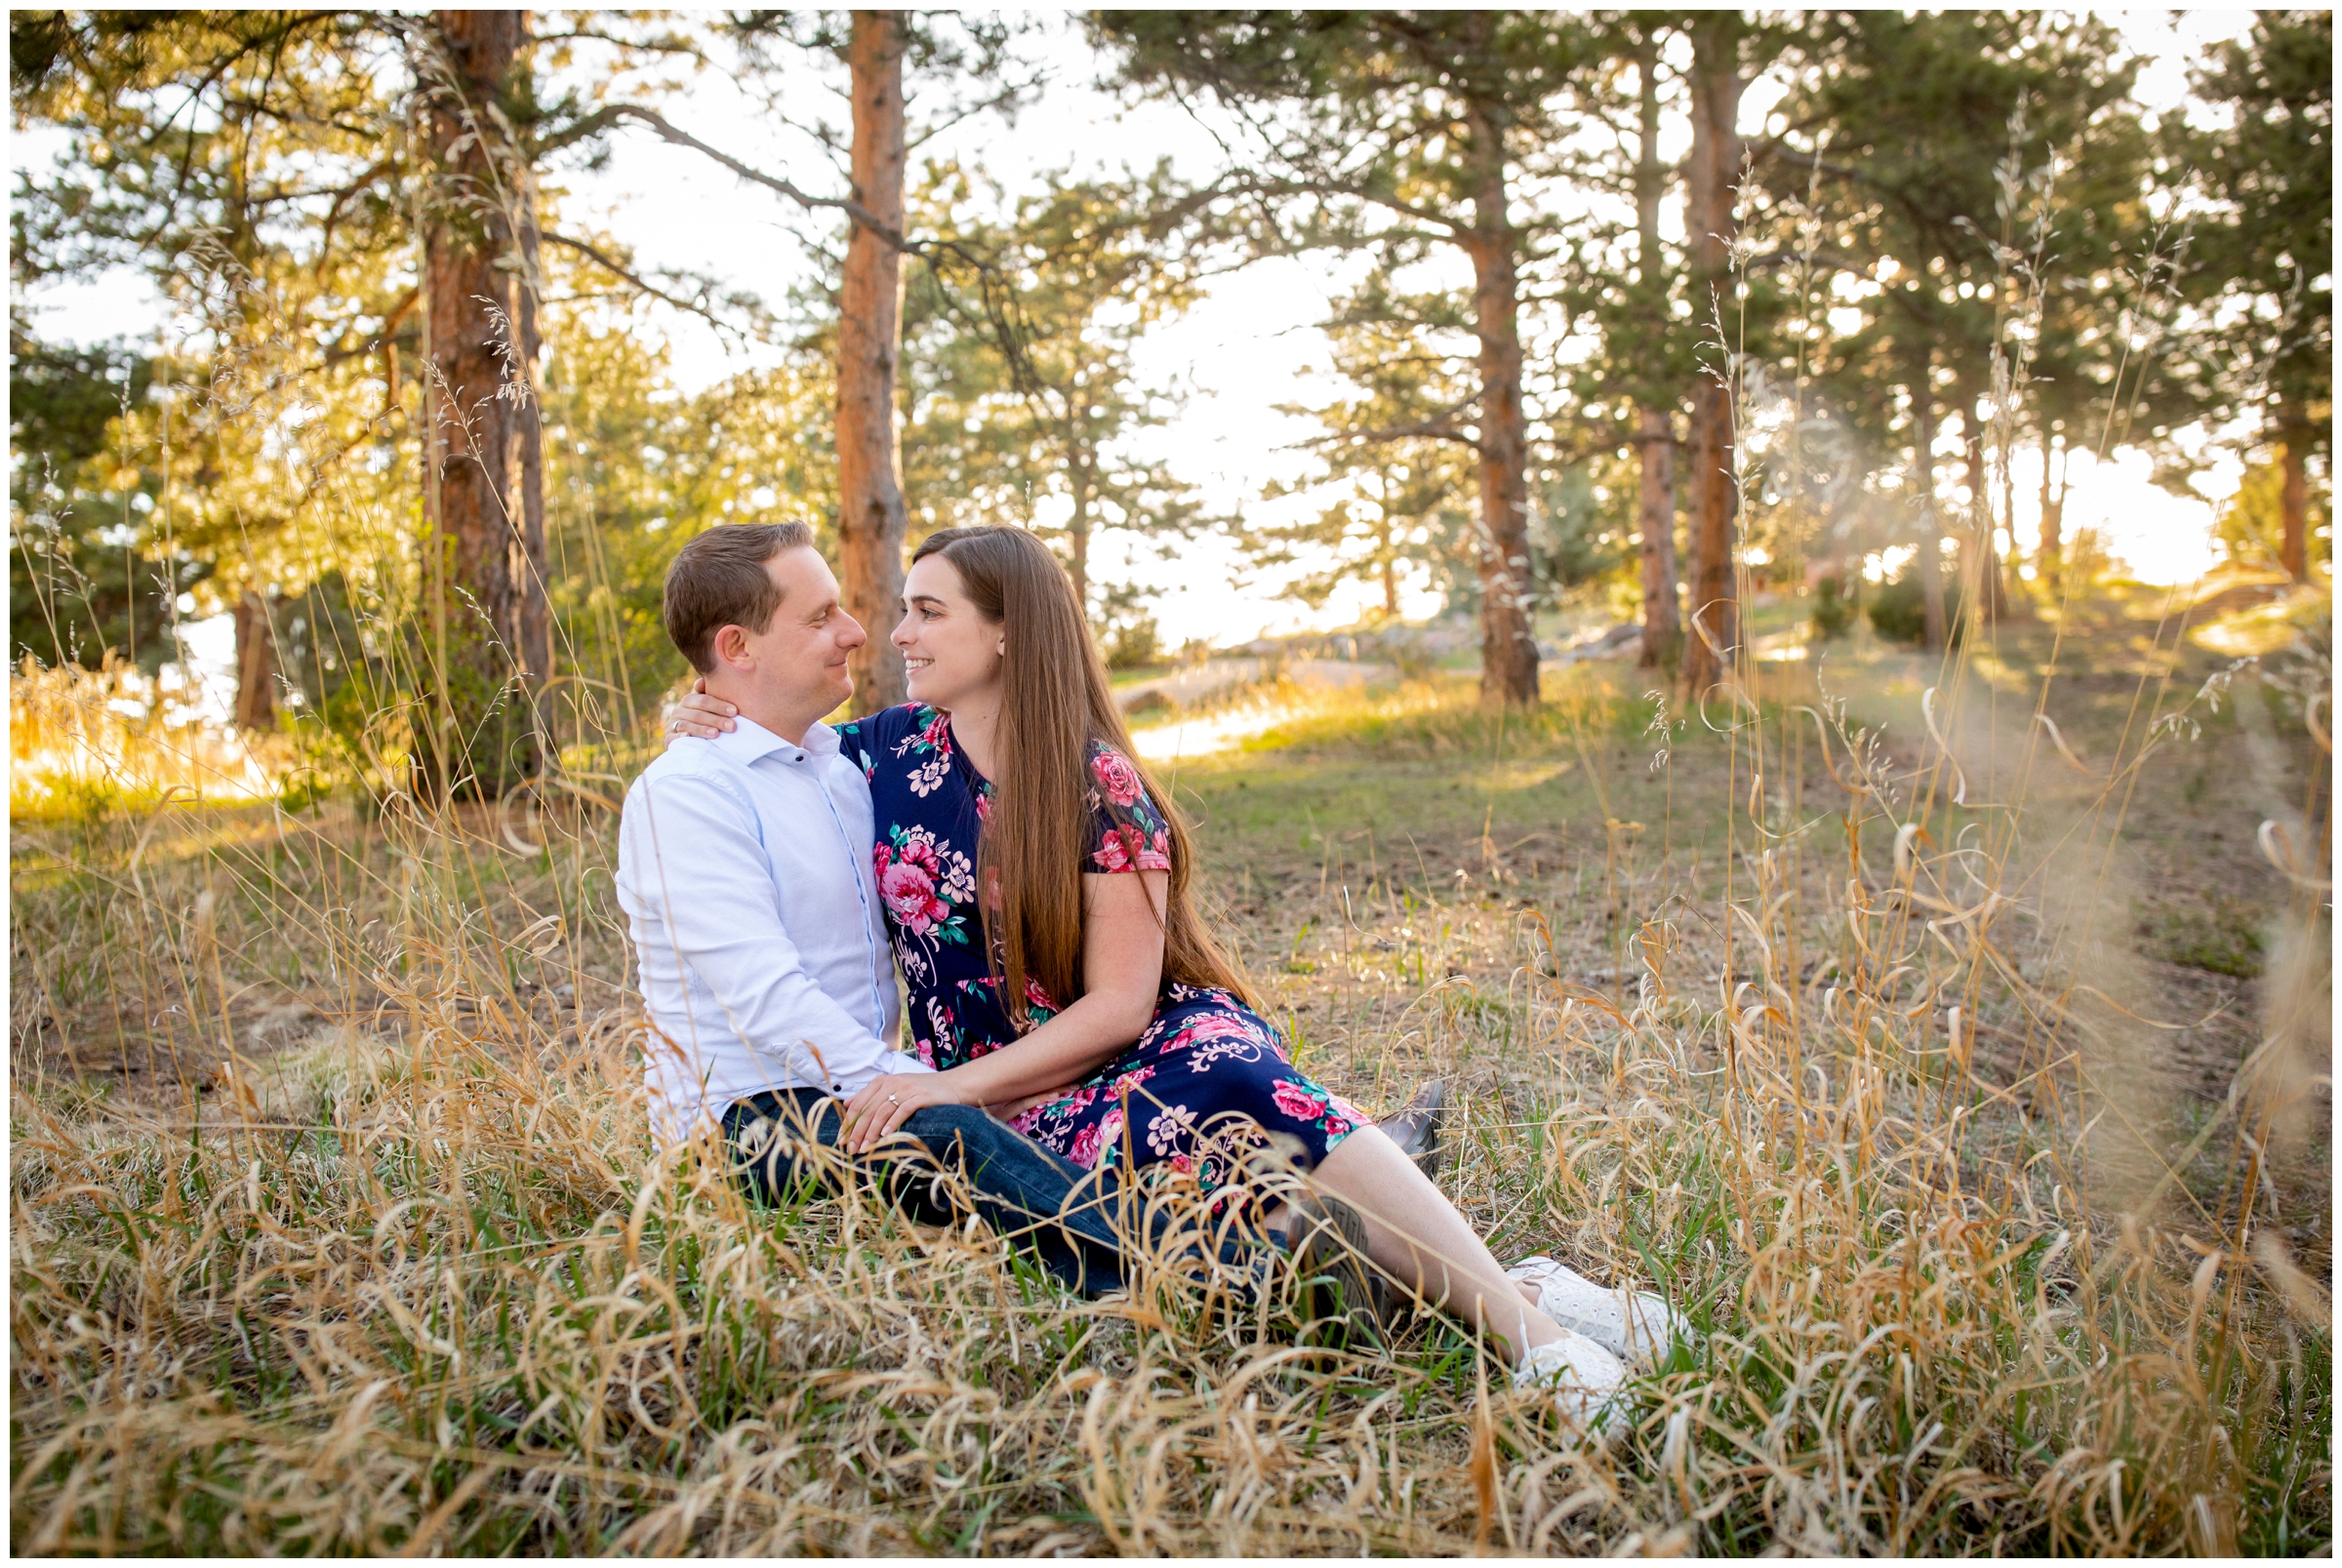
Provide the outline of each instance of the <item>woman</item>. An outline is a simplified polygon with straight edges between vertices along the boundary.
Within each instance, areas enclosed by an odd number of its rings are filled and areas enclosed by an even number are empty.
[[[1021,528],[971,528],[937,533],[918,546],[905,583],[905,614],[892,638],[905,657],[911,703],[839,727],[840,744],[869,778],[877,833],[873,865],[909,998],[915,1050],[937,1072],[881,1077],[857,1094],[845,1111],[845,1144],[866,1151],[923,1105],[978,1104],[1011,1115],[1020,1131],[1087,1168],[1176,1163],[1209,1190],[1233,1175],[1232,1162],[1263,1146],[1291,1157],[1383,1273],[1498,1339],[1522,1385],[1554,1385],[1564,1411],[1589,1421],[1625,1379],[1619,1351],[1640,1360],[1659,1347],[1654,1302],[1602,1291],[1544,1259],[1529,1260],[1514,1281],[1414,1163],[1362,1113],[1299,1071],[1196,913],[1190,893],[1191,844],[1179,814],[1138,764],[1069,579],[1043,543]],[[694,734],[722,728],[728,705],[695,695],[676,716]]]

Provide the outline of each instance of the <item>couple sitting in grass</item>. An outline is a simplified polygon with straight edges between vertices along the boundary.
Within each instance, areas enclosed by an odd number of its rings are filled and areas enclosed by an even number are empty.
[[[820,719],[853,695],[848,661],[866,639],[803,525],[719,526],[686,544],[665,582],[665,624],[702,678],[670,721],[675,739],[627,792],[618,877],[653,1027],[646,1070],[656,1132],[669,1143],[715,1125],[751,1190],[769,1198],[814,1170],[866,1170],[919,1218],[950,1221],[953,1190],[1070,1287],[1096,1295],[1119,1288],[1134,1238],[1159,1248],[1165,1206],[1126,1201],[1142,1172],[1166,1163],[1205,1192],[1234,1193],[1233,1221],[1191,1242],[1265,1285],[1272,1268],[1291,1267],[1312,1312],[1371,1343],[1385,1303],[1417,1302],[1463,1318],[1498,1347],[1521,1387],[1547,1388],[1566,1420],[1591,1430],[1614,1420],[1628,1364],[1663,1355],[1681,1323],[1657,1298],[1604,1290],[1542,1257],[1504,1268],[1419,1166],[1437,1126],[1429,1106],[1386,1129],[1296,1068],[1190,899],[1193,845],[1176,807],[1137,762],[1068,576],[1034,536],[1014,528],[954,529],[929,538],[913,556],[897,627],[912,702],[831,729]],[[910,997],[904,1032],[888,946]]]

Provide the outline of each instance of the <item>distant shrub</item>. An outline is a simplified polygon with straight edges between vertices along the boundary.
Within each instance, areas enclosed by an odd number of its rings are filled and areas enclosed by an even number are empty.
[[[1140,605],[1140,589],[1133,583],[1105,590],[1098,613],[1093,618],[1093,631],[1101,654],[1110,668],[1119,670],[1138,668],[1161,662],[1164,653],[1159,627],[1154,616]]]
[[[1810,617],[1814,635],[1818,640],[1835,640],[1844,637],[1851,628],[1856,611],[1856,603],[1839,577],[1833,575],[1820,580]]]
[[[1161,658],[1159,631],[1155,620],[1151,616],[1142,616],[1133,621],[1111,628],[1105,639],[1102,650],[1109,667],[1116,670],[1137,668],[1156,663]]]
[[[1874,628],[1882,638],[1913,643],[1925,642],[1924,597],[1916,565],[1907,565],[1895,581],[1877,589],[1869,597],[1866,611]],[[1944,611],[1949,640],[1958,641],[1960,598],[1957,579],[1946,573],[1944,583]]]
[[[1417,680],[1426,678],[1437,668],[1438,655],[1421,634],[1406,629],[1395,629],[1385,633],[1382,642],[1383,651],[1402,679]]]

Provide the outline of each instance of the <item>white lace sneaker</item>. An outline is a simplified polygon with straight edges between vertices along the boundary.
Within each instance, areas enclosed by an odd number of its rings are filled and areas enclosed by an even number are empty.
[[[1585,1335],[1564,1329],[1560,1339],[1529,1348],[1512,1374],[1515,1389],[1548,1389],[1555,1407],[1567,1422],[1589,1434],[1606,1438],[1622,1431],[1627,1420],[1626,1401],[1622,1395],[1628,1373],[1619,1358]]]
[[[1677,1344],[1690,1345],[1695,1335],[1690,1323],[1659,1295],[1601,1287],[1553,1259],[1542,1255],[1525,1258],[1506,1270],[1509,1278],[1538,1287],[1538,1308],[1563,1328],[1588,1337],[1624,1362],[1647,1369],[1667,1357]]]

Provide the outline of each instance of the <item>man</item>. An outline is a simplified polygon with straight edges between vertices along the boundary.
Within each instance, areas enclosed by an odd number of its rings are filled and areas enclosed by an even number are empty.
[[[840,604],[837,584],[803,524],[720,526],[687,543],[665,579],[664,618],[669,637],[700,673],[706,690],[738,709],[729,733],[678,740],[633,783],[623,810],[617,894],[629,921],[653,1034],[644,1065],[654,1133],[669,1145],[712,1122],[740,1157],[743,1182],[768,1200],[791,1182],[806,1142],[835,1147],[842,1103],[878,1075],[931,1070],[887,1043],[897,1037],[900,1006],[871,865],[872,815],[867,784],[820,719],[852,696],[848,660],[867,635]],[[1032,1250],[1061,1281],[1094,1296],[1121,1284],[1115,1234],[1099,1201],[1074,1194],[1085,1174],[970,1106],[923,1107],[903,1125],[926,1158],[881,1162],[873,1170],[915,1217],[949,1224],[936,1169],[965,1172],[986,1222]]]

